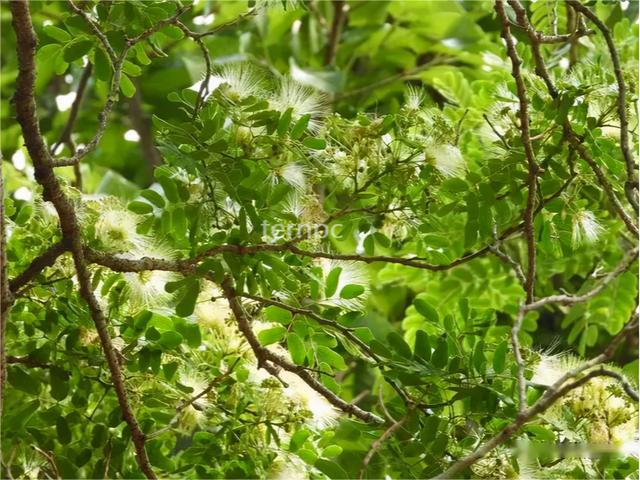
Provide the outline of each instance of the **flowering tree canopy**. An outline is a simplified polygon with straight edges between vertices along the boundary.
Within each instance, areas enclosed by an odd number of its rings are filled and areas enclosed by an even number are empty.
[[[1,470],[4,478],[638,478],[638,364],[637,266],[638,236],[637,2],[560,0],[406,1],[51,1],[2,3],[2,314],[0,345]]]

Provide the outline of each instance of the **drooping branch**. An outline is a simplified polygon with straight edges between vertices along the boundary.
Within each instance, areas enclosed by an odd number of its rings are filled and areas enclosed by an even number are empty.
[[[587,18],[594,23],[605,39],[612,62],[618,90],[617,95],[617,105],[618,115],[620,122],[620,147],[626,168],[627,180],[625,187],[625,192],[628,200],[638,214],[638,201],[637,197],[638,185],[638,176],[636,163],[630,146],[629,135],[629,125],[627,113],[626,96],[627,89],[621,65],[620,59],[611,31],[599,17],[587,7],[583,5],[577,0],[568,0],[568,4]]]
[[[294,373],[308,385],[325,398],[335,407],[368,423],[384,423],[383,419],[372,413],[363,410],[354,404],[346,402],[336,395],[310,374],[308,370],[291,362],[261,345],[252,329],[250,320],[233,285],[231,278],[227,276],[221,284],[224,294],[236,319],[239,329],[249,344],[255,355],[258,363],[258,368],[263,368],[276,377],[281,369]]]
[[[86,302],[98,333],[103,352],[107,361],[122,414],[130,430],[136,453],[136,459],[141,470],[149,478],[156,478],[148,459],[145,449],[145,437],[139,426],[129,403],[119,362],[114,351],[105,318],[91,288],[91,280],[84,256],[81,234],[73,204],[63,191],[54,173],[51,157],[40,133],[34,91],[36,70],[35,57],[37,42],[27,2],[23,0],[15,0],[10,3],[13,28],[16,34],[19,71],[16,82],[15,103],[17,120],[21,127],[24,140],[28,151],[33,162],[36,181],[42,186],[44,198],[52,202],[58,213],[63,240],[69,243],[77,275],[80,295]]]
[[[542,298],[530,304],[524,306],[524,311],[531,311],[550,304],[554,304],[568,305],[582,303],[591,299],[597,295],[603,290],[616,278],[628,270],[631,265],[638,257],[638,249],[637,247],[630,250],[624,257],[618,266],[604,277],[596,286],[584,294],[578,295],[554,295]]]
[[[574,149],[578,151],[579,156],[588,164],[596,176],[600,184],[603,188],[614,210],[624,223],[628,230],[636,236],[638,236],[638,228],[632,219],[624,210],[605,174],[589,152],[573,129],[567,116],[564,123],[564,137]],[[540,51],[540,42],[535,34],[524,9],[518,0],[509,0],[510,4],[516,13],[518,21],[528,35],[533,53],[534,61],[536,66],[535,71],[544,81],[552,98],[558,98],[558,92],[551,79],[543,58]]]
[[[611,359],[616,349],[631,333],[636,331],[638,327],[638,318],[635,309],[632,317],[622,330],[611,342],[604,352],[564,375],[544,392],[540,398],[531,406],[519,413],[515,420],[468,455],[458,460],[446,470],[434,478],[441,480],[447,480],[455,477],[489,453],[498,446],[504,443],[514,435],[526,424],[548,409],[559,399],[574,389],[578,388],[593,378],[600,375],[608,375],[599,369],[591,371],[573,382],[567,382],[588,370]]]

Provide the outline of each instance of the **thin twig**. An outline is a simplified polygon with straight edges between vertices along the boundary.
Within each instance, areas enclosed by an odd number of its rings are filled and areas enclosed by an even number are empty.
[[[372,413],[365,411],[351,403],[347,403],[322,384],[303,367],[295,365],[261,345],[251,327],[249,319],[236,292],[231,279],[227,275],[221,285],[224,294],[235,317],[239,328],[255,355],[258,362],[258,368],[263,368],[277,378],[279,371],[283,369],[295,374],[312,388],[324,397],[335,407],[368,423],[384,423],[383,419]]]

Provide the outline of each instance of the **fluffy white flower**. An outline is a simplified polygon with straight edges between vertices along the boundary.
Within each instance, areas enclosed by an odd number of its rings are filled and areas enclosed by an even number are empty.
[[[284,372],[281,376],[282,380],[289,386],[284,389],[284,394],[303,408],[311,412],[311,416],[307,422],[311,427],[321,430],[336,424],[341,413],[325,398],[307,384],[296,375],[290,372]]]
[[[289,77],[285,77],[281,81],[277,90],[270,100],[270,104],[271,108],[280,112],[284,112],[291,107],[292,111],[292,118],[296,120],[307,114],[311,116],[308,127],[311,131],[317,130],[320,126],[319,119],[326,115],[328,102],[324,95],[307,86],[301,84]]]
[[[532,383],[541,385],[550,386],[560,379],[561,377],[581,364],[581,361],[575,356],[567,354],[553,354],[542,353],[538,362],[533,371]]]
[[[181,410],[180,421],[181,425],[190,430],[203,424],[206,417],[204,411],[212,406],[210,400],[204,395]],[[186,398],[191,398],[203,392],[208,386],[208,382],[199,375],[195,373],[185,372],[180,377],[179,383],[192,389],[192,392],[186,394]]]
[[[422,105],[425,99],[424,89],[411,85],[406,88],[407,89],[405,93],[405,106],[410,110],[418,110]]]
[[[445,177],[464,177],[466,170],[466,164],[460,150],[455,146],[447,144],[441,144],[429,148],[425,153],[425,161],[431,164]]]
[[[151,271],[135,272],[128,272],[124,273],[124,277],[129,287],[130,292],[129,303],[132,309],[165,307],[173,296],[165,291],[165,284],[176,279],[175,273],[167,271],[155,270]],[[132,250],[119,256],[123,258],[134,259],[145,257],[168,260],[174,259],[175,255],[165,245],[144,243],[141,247]]]
[[[572,240],[575,246],[584,243],[588,244],[596,242],[604,229],[598,222],[594,214],[590,211],[584,210],[574,215],[573,220]]]
[[[228,99],[235,102],[251,96],[260,96],[264,93],[261,75],[249,63],[242,63],[223,64],[209,79],[208,86],[209,94],[214,91],[220,89]],[[190,90],[199,91],[204,80],[202,80],[191,86]]]
[[[362,308],[365,299],[368,293],[369,276],[363,266],[355,262],[336,261],[331,259],[322,258],[317,260],[322,270],[323,276],[326,280],[332,270],[339,267],[341,269],[336,290],[332,295],[319,301],[324,305],[333,306],[354,310]],[[357,297],[350,299],[345,299],[340,297],[340,293],[346,285],[360,285],[364,287],[365,292]]]
[[[271,480],[305,480],[309,478],[309,474],[308,471],[310,467],[296,455],[293,455],[283,451],[281,451],[273,462],[270,473],[268,477]]]
[[[197,322],[202,326],[222,331],[226,328],[226,321],[232,314],[231,310],[225,298],[220,298],[222,294],[221,290],[213,285],[203,289],[200,295],[200,300],[197,304],[194,312]]]
[[[306,172],[304,167],[297,163],[288,163],[279,169],[277,173],[283,180],[298,192],[303,193],[306,188]]]
[[[145,236],[137,233],[138,218],[135,214],[123,209],[109,208],[101,213],[100,217],[95,224],[95,235],[108,250],[123,251],[134,249],[143,248],[148,239]]]

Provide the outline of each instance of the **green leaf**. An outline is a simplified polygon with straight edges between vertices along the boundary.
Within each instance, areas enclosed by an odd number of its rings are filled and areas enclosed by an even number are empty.
[[[177,332],[172,331],[168,331],[163,333],[158,341],[158,345],[159,344],[166,349],[174,349],[178,347],[182,343],[183,337]]]
[[[155,191],[150,189],[145,190],[141,191],[140,195],[147,200],[156,206],[162,209],[165,205],[165,202],[163,198],[160,194]]]
[[[342,288],[340,293],[340,297],[344,299],[352,299],[357,297],[363,294],[365,290],[364,286],[360,285],[352,284],[348,284]]]
[[[331,445],[322,450],[321,457],[329,458],[333,458],[338,456],[342,453],[343,449],[338,445]]]
[[[278,122],[277,130],[278,136],[283,136],[287,131],[291,122],[292,118],[292,114],[293,108],[288,108],[281,116]]]
[[[12,366],[8,368],[8,382],[16,388],[32,395],[37,395],[40,390],[40,382],[34,378],[19,366]]]
[[[339,466],[336,462],[322,459],[318,459],[315,463],[314,466],[319,470],[326,475],[331,479],[346,479],[350,477],[343,468]]]
[[[180,300],[176,306],[176,314],[181,317],[185,317],[189,316],[193,313],[195,306],[200,290],[200,284],[197,280],[192,280],[188,282]]]
[[[101,47],[97,47],[94,51],[94,69],[96,77],[100,80],[107,82],[110,78],[113,70],[111,63],[107,54]]]
[[[429,361],[431,357],[431,346],[428,335],[422,330],[418,330],[416,333],[414,349],[414,356],[422,359],[426,361]]]
[[[439,316],[437,311],[426,301],[420,298],[415,298],[413,301],[413,305],[420,314],[429,320],[435,323],[439,322]]]
[[[446,367],[449,361],[448,342],[444,339],[440,339],[437,344],[436,348],[432,354],[431,360],[434,366],[438,368],[442,368]]]
[[[476,344],[474,348],[472,360],[475,370],[479,373],[483,375],[486,370],[486,359],[484,354],[485,344],[483,340],[479,340]]]
[[[44,34],[57,41],[61,43],[66,43],[70,41],[72,37],[69,33],[62,29],[53,25],[47,25],[42,28]]]
[[[263,316],[266,321],[271,322],[276,322],[285,324],[289,324],[293,317],[291,312],[277,306],[269,306],[263,310]]]
[[[285,336],[287,331],[285,327],[279,326],[274,327],[266,329],[259,332],[257,336],[261,344],[265,346],[281,341]]]
[[[324,139],[320,138],[319,138],[308,137],[303,140],[303,145],[307,147],[308,148],[316,150],[324,150],[326,147],[326,143]]]
[[[325,283],[325,297],[332,297],[335,293],[337,289],[338,284],[340,275],[342,271],[342,267],[334,267],[331,271],[327,276]]]
[[[300,336],[295,333],[290,333],[287,337],[287,347],[292,359],[295,364],[303,364],[304,360],[306,356],[306,351],[304,343]]]
[[[493,361],[493,368],[495,372],[499,374],[503,372],[505,368],[506,362],[506,357],[508,350],[508,342],[503,340],[496,348],[494,352]]]
[[[346,364],[342,356],[327,347],[323,346],[317,346],[317,354],[319,362],[324,362],[330,365],[338,370],[346,370]]]
[[[158,176],[157,179],[162,187],[165,194],[170,203],[177,203],[180,201],[178,193],[177,186],[174,180],[168,177],[164,176]]]
[[[93,41],[89,40],[84,37],[80,37],[68,43],[64,48],[63,55],[64,60],[70,63],[80,58],[88,53],[94,45]]]
[[[65,445],[71,442],[72,437],[72,433],[70,429],[66,418],[61,416],[56,420],[56,432],[58,440],[61,444]]]
[[[401,356],[409,359],[413,356],[410,348],[408,344],[404,340],[401,335],[396,332],[392,332],[387,336],[387,340],[392,349]]]
[[[136,91],[136,87],[126,74],[122,73],[121,78],[120,85],[120,89],[124,96],[128,98],[132,98]]]
[[[306,129],[308,124],[311,117],[308,113],[298,119],[290,133],[291,138],[298,139]]]
[[[143,215],[144,214],[153,213],[153,206],[148,203],[140,201],[133,201],[128,204],[127,208],[131,211],[135,213]]]

